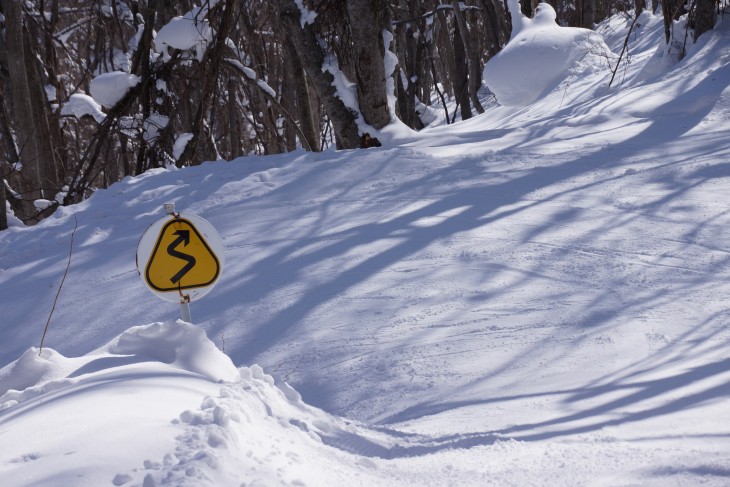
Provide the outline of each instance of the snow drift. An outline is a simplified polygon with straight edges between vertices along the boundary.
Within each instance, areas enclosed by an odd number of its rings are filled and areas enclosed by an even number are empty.
[[[72,485],[78,486],[121,485],[151,487],[161,485],[221,486],[248,485],[342,485],[357,477],[365,485],[409,485],[408,475],[401,472],[379,472],[370,457],[392,458],[396,452],[429,451],[416,436],[400,438],[385,431],[375,431],[327,414],[304,403],[300,394],[284,382],[278,384],[257,365],[238,368],[194,325],[180,321],[132,327],[101,348],[81,357],[67,358],[50,349],[31,349],[0,371],[0,408],[7,411],[0,419],[0,431],[6,443],[0,455],[0,466],[4,486],[41,485]],[[28,431],[28,425],[46,423],[45,427]],[[128,427],[142,434],[129,434]]]
[[[524,16],[519,9],[519,5],[516,1],[509,7],[513,17],[517,19],[510,41],[500,52],[486,63],[483,73],[484,82],[495,95],[498,102],[505,106],[528,106],[556,87],[567,76],[583,77],[586,73],[578,69],[579,62],[583,61],[581,69],[591,71],[602,64],[600,58],[606,58],[611,52],[599,34],[588,29],[561,27],[556,22],[556,11],[547,3],[541,3],[537,6],[534,18],[530,19]]]

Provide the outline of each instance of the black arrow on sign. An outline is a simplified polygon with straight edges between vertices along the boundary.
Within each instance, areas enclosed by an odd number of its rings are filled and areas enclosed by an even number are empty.
[[[190,241],[190,234],[189,230],[179,230],[172,234],[178,236],[173,242],[168,245],[167,252],[170,256],[183,260],[187,262],[185,266],[173,276],[170,279],[173,284],[175,284],[196,265],[196,260],[193,256],[177,251],[176,249],[181,243],[184,247],[188,245]]]

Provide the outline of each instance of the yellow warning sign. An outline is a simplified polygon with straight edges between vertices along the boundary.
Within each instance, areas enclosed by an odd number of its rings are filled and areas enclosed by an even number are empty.
[[[220,273],[220,264],[219,260],[201,234],[191,222],[184,218],[174,218],[165,224],[161,229],[145,269],[145,280],[152,289],[163,292],[189,289],[208,286],[216,281]]]

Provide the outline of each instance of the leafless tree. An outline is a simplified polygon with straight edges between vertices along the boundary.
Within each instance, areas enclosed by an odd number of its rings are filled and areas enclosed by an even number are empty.
[[[430,123],[429,113],[442,113],[448,124],[484,111],[480,97],[482,66],[500,51],[510,37],[510,19],[503,0],[223,0],[215,1],[105,0],[0,0],[0,210],[9,202],[14,214],[29,225],[48,215],[59,205],[74,203],[128,175],[135,175],[156,167],[195,165],[210,159],[232,159],[251,154],[275,154],[301,148],[318,152],[333,144],[344,150],[376,144],[377,132],[391,122],[394,115],[416,131]],[[618,11],[645,8],[645,0],[551,0],[560,25],[589,27]],[[76,97],[89,95],[93,80],[111,71],[134,75],[138,81],[113,105],[88,113],[67,109]],[[158,45],[155,35],[171,21],[182,18],[211,33],[208,41],[189,48]],[[714,0],[697,0],[690,4],[689,21],[695,39],[714,26],[717,14]],[[661,0],[668,32],[676,17],[686,13],[680,0]],[[523,12],[530,16],[538,4],[534,0],[521,0]],[[355,96],[347,97],[334,84],[355,85]],[[7,226],[5,211],[0,211],[0,229]],[[396,96],[395,111],[389,106],[389,95]]]

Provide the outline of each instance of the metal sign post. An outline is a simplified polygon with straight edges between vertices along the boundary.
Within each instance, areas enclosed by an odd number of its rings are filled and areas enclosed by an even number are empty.
[[[179,295],[180,297],[181,320],[185,322],[192,323],[190,307],[190,300],[189,295],[185,295],[180,291]],[[163,205],[165,213],[174,217],[176,216],[175,205],[174,203],[167,203]]]
[[[185,295],[186,296],[181,295],[180,308],[181,306],[181,320],[189,323],[192,323],[190,308],[190,304],[189,297]]]
[[[151,292],[166,301],[180,303],[181,319],[191,323],[190,302],[199,299],[212,290],[217,281],[222,269],[223,246],[221,238],[209,222],[195,215],[182,215],[176,212],[174,203],[163,205],[167,216],[153,223],[143,234],[137,247],[137,268],[141,277]]]

